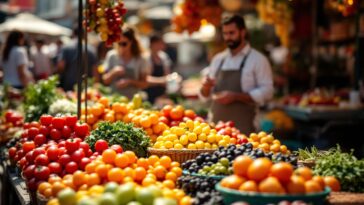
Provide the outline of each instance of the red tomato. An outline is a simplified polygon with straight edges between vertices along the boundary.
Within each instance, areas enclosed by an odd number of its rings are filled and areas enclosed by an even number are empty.
[[[22,140],[23,139],[27,139],[28,137],[28,130],[24,130],[21,135]]]
[[[66,125],[70,127],[72,127],[76,124],[77,120],[77,116],[68,116],[64,117],[66,118]]]
[[[88,154],[88,152],[90,149],[89,145],[87,144],[89,143],[84,142],[80,142],[80,148],[85,152],[83,153]]]
[[[47,166],[49,163],[49,157],[48,159],[47,155],[43,154],[38,155],[34,160],[34,162],[36,165],[40,165]]]
[[[83,170],[85,169],[85,166],[91,162],[91,159],[86,157],[82,158],[79,164],[80,169]]]
[[[171,128],[173,126],[178,126],[180,122],[181,121],[172,121],[170,124]]]
[[[34,171],[36,167],[36,165],[30,165],[26,167],[23,172],[23,176],[28,180],[29,180],[34,177]]]
[[[43,125],[47,126],[51,124],[52,122],[53,117],[50,115],[42,115],[40,118],[40,123]]]
[[[46,154],[46,152],[44,148],[40,147],[36,148],[33,150],[33,160],[38,156],[42,154]]]
[[[97,140],[95,144],[95,150],[100,153],[101,153],[108,148],[108,143],[104,140]]]
[[[162,108],[162,112],[165,117],[169,117],[170,113],[173,108],[171,105],[167,105]]]
[[[30,128],[30,123],[26,122],[28,123],[24,123],[23,128],[25,130]]]
[[[65,145],[65,147],[68,152],[69,153],[71,154],[72,153],[78,149],[79,149],[80,143],[78,140],[72,139],[67,139]]]
[[[33,164],[34,163],[33,152],[33,151],[34,150],[30,151],[25,155],[25,157],[28,162],[28,163]]]
[[[49,132],[48,128],[44,125],[42,125],[39,129],[39,133],[42,134],[47,137],[49,133]]]
[[[63,138],[67,139],[70,138],[72,130],[71,129],[69,126],[65,125],[62,130],[62,134]]]
[[[47,151],[47,155],[49,159],[49,160],[53,161],[57,161],[59,158],[59,150],[57,146],[52,146],[48,148]]]
[[[85,154],[83,150],[81,149],[79,149],[72,153],[71,157],[72,161],[77,162],[77,163],[81,161],[81,159],[85,157]]]
[[[61,165],[57,162],[51,162],[48,166],[49,169],[51,174],[61,174],[62,170],[62,169]]]
[[[22,146],[23,152],[26,153],[34,149],[35,148],[35,144],[34,141],[26,141],[28,142],[24,142]]]
[[[23,149],[18,151],[17,150],[17,154],[19,158],[20,160],[25,154],[24,150]]]
[[[65,117],[54,117],[52,120],[52,124],[55,128],[60,129],[62,129],[65,124],[66,124],[66,120]]]
[[[51,139],[56,140],[58,140],[62,138],[61,132],[58,130],[54,128],[50,131],[50,133]]]
[[[160,116],[162,117],[159,117],[159,122],[163,122],[164,124],[169,125],[169,123],[170,123],[168,118],[164,116]]]
[[[14,113],[14,111],[10,110],[5,113],[5,118],[7,122],[10,122],[10,119]]]
[[[18,162],[20,169],[22,169],[23,170],[26,166],[28,162],[27,161],[25,157],[22,157]]]
[[[37,189],[37,182],[36,178],[33,178],[28,181],[27,182],[27,186],[30,191],[36,191]]]
[[[231,127],[235,127],[235,123],[233,121],[229,121],[225,123],[227,126],[233,128]]]
[[[58,161],[60,165],[61,164],[62,166],[66,166],[70,161],[71,163],[71,156],[67,154],[64,154],[60,156]]]
[[[45,135],[41,134],[39,134],[35,136],[34,139],[34,143],[38,146],[39,146],[46,143],[46,139]]]
[[[30,123],[30,127],[40,128],[40,126],[39,122],[35,121],[34,121]]]
[[[74,125],[74,130],[77,136],[84,138],[86,135],[87,137],[88,131],[89,133],[89,128],[87,124],[85,123],[79,124],[81,123],[76,123],[75,127]]]
[[[44,180],[44,181],[48,180],[48,179],[50,175],[50,169],[46,166],[37,166],[34,171],[34,177],[38,180]]]
[[[65,147],[66,142],[67,141],[63,140],[62,141],[58,143],[58,147],[60,148],[61,147]]]
[[[34,127],[32,127],[28,129],[28,138],[31,140],[33,140],[36,135],[39,134],[39,129]]]
[[[90,148],[86,154],[88,157],[93,156],[94,153],[93,153],[91,149]],[[96,151],[96,153],[97,153],[97,152]]]
[[[78,166],[76,162],[70,161],[72,162],[67,163],[67,165],[65,167],[66,172],[70,174],[72,174],[76,171],[78,170]]]
[[[17,150],[15,147],[11,147],[10,149],[9,147],[8,153],[10,158],[13,159],[15,157]]]
[[[117,144],[113,145],[109,148],[113,149],[116,153],[122,153],[123,152],[123,148],[119,145],[115,145]]]

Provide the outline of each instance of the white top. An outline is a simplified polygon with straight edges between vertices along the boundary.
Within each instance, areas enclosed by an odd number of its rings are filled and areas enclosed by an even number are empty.
[[[41,48],[41,51],[40,51],[35,48],[34,47],[31,51],[32,60],[34,64],[34,72],[35,76],[38,76],[44,74],[50,75],[51,73],[51,62],[49,57]]]
[[[221,68],[222,71],[233,70],[239,70],[240,66],[245,55],[250,51],[250,53],[245,63],[244,67],[242,71],[241,80],[241,89],[245,92],[249,94],[252,98],[258,105],[262,105],[273,97],[274,88],[273,87],[273,83],[272,70],[269,62],[267,58],[261,53],[247,44],[239,53],[234,56],[233,57],[229,49],[223,51],[214,56],[208,69],[208,74],[210,78],[216,78],[218,68],[223,60],[225,60]]]
[[[3,60],[4,83],[8,83],[12,86],[23,86],[23,85],[18,74],[18,67],[22,65],[25,65],[25,69],[28,69],[28,60],[27,53],[24,47],[16,46],[11,49],[7,62]]]

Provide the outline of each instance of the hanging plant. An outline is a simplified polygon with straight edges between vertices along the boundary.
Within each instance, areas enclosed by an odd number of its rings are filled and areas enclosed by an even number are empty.
[[[219,0],[211,0],[207,1],[203,0],[185,0],[179,3],[175,9],[176,16],[172,19],[173,27],[176,32],[181,33],[184,31],[188,31],[189,35],[196,31],[198,31],[203,24],[209,23],[215,26],[219,26],[221,19],[221,15],[224,10],[220,7]]]
[[[127,10],[124,6],[124,3],[120,0],[86,0],[88,1],[86,9],[84,13],[84,26],[86,26],[87,31],[90,32],[94,31],[94,32],[98,33],[101,40],[106,43],[107,46],[111,46],[115,42],[120,42],[120,36],[122,31],[121,29],[124,22],[124,18]]]

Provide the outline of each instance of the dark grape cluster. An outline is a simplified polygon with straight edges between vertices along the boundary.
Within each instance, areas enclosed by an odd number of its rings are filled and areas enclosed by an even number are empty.
[[[283,161],[288,162],[295,166],[297,165],[297,157],[292,155],[290,156],[280,154],[267,153],[260,149],[253,149],[253,145],[251,143],[247,143],[239,146],[234,145],[230,145],[227,147],[221,147],[217,150],[212,153],[203,153],[198,156],[194,159],[182,163],[182,168],[187,171],[191,173],[196,173],[218,175],[227,175],[231,173],[231,167],[234,159],[241,155],[249,156],[254,159],[262,157],[266,157],[274,161]],[[223,168],[225,163],[230,163],[226,170]]]
[[[193,197],[194,197],[194,201],[193,204],[198,205],[218,205],[223,204],[222,196],[214,189],[216,183],[220,182],[218,181],[220,180],[206,177],[203,178],[191,176],[183,176],[179,178],[177,182],[177,186],[182,189],[188,194]]]

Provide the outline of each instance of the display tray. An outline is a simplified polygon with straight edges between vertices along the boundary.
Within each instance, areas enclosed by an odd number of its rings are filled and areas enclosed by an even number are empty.
[[[231,204],[235,202],[246,202],[252,205],[261,205],[272,204],[270,203],[276,204],[282,201],[289,201],[291,202],[296,200],[300,200],[313,205],[321,205],[325,204],[326,198],[330,193],[330,189],[326,188],[323,192],[317,193],[313,193],[301,195],[278,195],[258,193],[238,192],[240,191],[225,188],[220,186],[220,183],[215,185],[215,189],[220,192],[223,197],[224,204]]]

